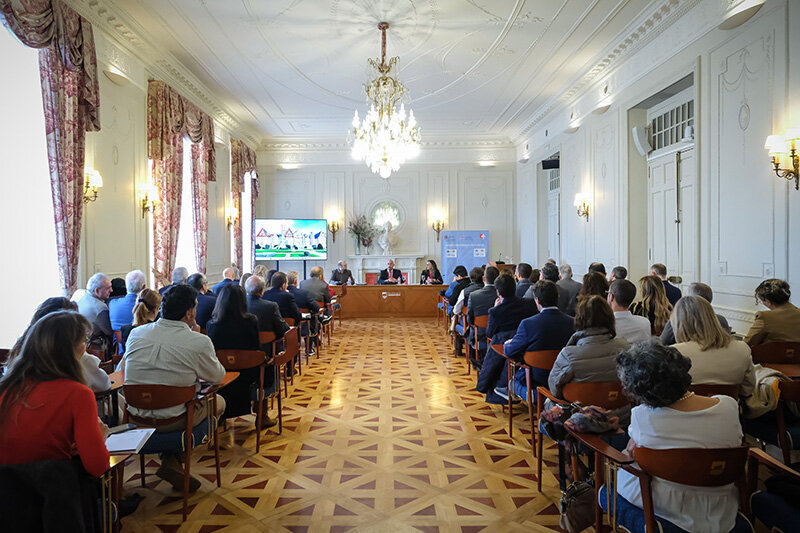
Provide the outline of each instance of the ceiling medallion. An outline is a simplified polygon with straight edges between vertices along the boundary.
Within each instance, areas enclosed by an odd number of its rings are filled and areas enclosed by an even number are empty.
[[[351,128],[348,132],[348,142],[352,147],[352,155],[354,159],[363,160],[373,173],[379,173],[382,178],[386,179],[408,159],[418,155],[420,148],[420,133],[412,110],[407,117],[403,101],[409,101],[405,88],[397,79],[397,56],[386,62],[386,31],[390,25],[386,22],[380,22],[377,27],[382,33],[382,43],[380,63],[375,59],[369,59],[368,63],[376,70],[376,77],[364,86],[370,108],[362,122],[356,109]],[[400,102],[400,109],[395,108]]]

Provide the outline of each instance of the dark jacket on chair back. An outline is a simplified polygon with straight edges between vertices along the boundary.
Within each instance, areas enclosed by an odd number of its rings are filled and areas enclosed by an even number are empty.
[[[298,324],[302,317],[294,297],[291,293],[282,291],[276,288],[272,288],[264,293],[262,297],[265,300],[273,301],[278,305],[281,315],[284,319],[289,318],[293,318]]]

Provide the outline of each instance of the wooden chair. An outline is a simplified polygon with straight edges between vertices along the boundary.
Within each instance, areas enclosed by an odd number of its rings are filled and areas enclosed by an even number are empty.
[[[779,446],[782,452],[784,462],[787,466],[791,462],[790,458],[792,449],[800,449],[800,421],[792,424],[787,424],[787,402],[800,403],[800,381],[778,381],[779,392],[778,403],[776,410],[761,417],[753,419],[746,419],[743,424],[745,432],[753,436],[763,443]]]
[[[332,333],[333,329],[333,318],[326,324],[322,324],[320,320],[320,334],[324,333],[328,346],[330,346]],[[320,308],[321,309],[327,309],[331,315],[332,318],[332,312],[331,303],[327,304],[323,301],[315,301]]]
[[[471,325],[471,330],[473,335],[475,346],[474,345],[475,360],[476,364],[480,362],[480,344],[478,338],[478,328],[482,328],[486,329],[488,326],[488,313],[487,315],[475,316],[474,321]],[[468,357],[468,365],[472,364],[471,363]],[[478,372],[476,370],[476,378]],[[469,367],[468,372],[469,374]],[[487,345],[488,348],[488,342]]]
[[[739,395],[739,385],[707,384],[691,384],[688,389],[698,395],[705,396],[723,395],[731,397],[738,401]]]
[[[755,364],[761,364],[776,363],[781,364],[800,363],[800,343],[796,342],[770,342],[751,347],[752,359]]]
[[[269,344],[271,345],[271,353],[268,354],[270,358],[275,356],[276,349],[275,344],[277,340],[277,336],[275,332],[271,331],[259,331],[259,342],[261,346]]]
[[[297,334],[299,340],[300,334],[300,328],[303,322],[302,320],[298,323],[292,318],[289,317],[284,319],[287,324],[291,327],[296,327],[298,330]],[[302,375],[301,358],[299,351],[298,352],[295,364],[297,364],[297,367],[299,375]],[[292,385],[293,385],[294,368],[289,374],[289,379]],[[287,369],[285,370],[284,378],[286,378]],[[305,345],[308,346],[308,339]],[[307,363],[309,362],[307,355]],[[310,328],[309,331],[310,334]]]
[[[117,345],[118,349],[117,347],[116,353],[119,355],[123,355],[124,353],[124,346],[122,342],[121,330],[113,330],[113,331]]]
[[[376,273],[365,273],[365,281],[366,285],[377,285],[377,280],[378,274]]]
[[[301,330],[303,323],[307,324],[307,334],[305,335],[306,343],[306,360],[309,365],[310,363],[310,357],[312,346],[311,340],[314,339],[317,350],[317,354],[319,357],[319,353],[322,349],[322,342],[316,342],[319,338],[319,332],[315,333],[312,330],[312,326],[313,314],[309,308],[300,308],[301,313],[312,315],[312,317],[308,319],[304,318],[301,322]]]
[[[580,403],[586,405],[595,405],[609,410],[618,409],[630,403],[623,393],[622,387],[619,382],[571,382],[564,385],[562,392],[563,399],[556,398],[547,387],[537,387],[537,420],[541,419],[542,408],[546,398],[558,404]],[[543,437],[539,435],[537,446],[537,462],[538,488],[541,493]],[[560,467],[563,466],[561,460],[561,452],[559,458]],[[576,470],[573,463],[573,472]]]
[[[127,405],[139,409],[147,410],[162,409],[183,405],[186,407],[185,419],[186,423],[185,430],[153,434],[139,453],[140,463],[141,485],[145,488],[145,466],[144,457],[146,453],[170,452],[184,452],[183,522],[187,517],[190,474],[191,452],[197,437],[204,438],[213,433],[217,486],[221,488],[221,480],[216,417],[216,394],[211,394],[208,398],[211,402],[209,416],[206,421],[193,426],[193,417],[195,406],[200,400],[196,395],[195,384],[187,386],[145,385],[123,385],[123,391]],[[156,427],[146,419],[133,416],[126,411],[125,418],[140,427]]]
[[[464,347],[467,366],[467,374],[470,374],[470,354],[471,346],[469,342],[468,333],[469,329],[467,308],[465,305],[461,310],[460,314],[457,318],[457,322],[461,322],[457,326],[454,335],[461,335],[464,339]],[[454,354],[456,353],[457,345],[454,338]],[[458,332],[458,326],[460,324],[463,334]]]
[[[226,349],[224,350],[216,350],[216,356],[226,371],[236,371],[258,367],[259,369],[259,380],[256,411],[256,452],[260,452],[260,446],[262,423],[262,419],[264,392],[264,376],[267,360],[267,355],[264,351],[258,350],[244,350]]]
[[[284,335],[285,348],[283,351],[275,355],[273,361],[276,373],[275,378],[278,382],[277,394],[278,410],[279,434],[282,433],[282,405],[280,389],[280,368],[299,356],[299,339],[297,327],[293,327]],[[288,387],[286,379],[286,372],[284,372],[284,391],[285,397],[288,397]]]
[[[765,452],[756,448],[750,448],[749,452],[747,474],[747,491],[748,497],[746,511],[747,515],[755,525],[755,519],[759,520],[771,531],[796,531],[800,518],[800,511],[778,495],[772,494],[768,492],[758,491],[759,467],[764,466],[776,474],[790,479],[796,484],[800,484],[800,473],[777,461]]]

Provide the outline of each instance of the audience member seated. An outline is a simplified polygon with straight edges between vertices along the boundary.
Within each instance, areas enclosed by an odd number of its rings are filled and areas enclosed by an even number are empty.
[[[299,325],[300,321],[302,320],[302,316],[294,297],[288,291],[288,280],[286,274],[276,271],[271,278],[271,288],[262,294],[262,299],[274,302],[278,305],[281,317],[285,319],[290,318],[295,321],[295,325]]]
[[[540,276],[542,280],[550,281],[556,284],[559,296],[558,301],[558,306],[559,310],[566,313],[570,307],[570,292],[566,287],[559,285],[560,275],[558,267],[553,263],[548,263],[542,266]],[[528,298],[533,299],[533,292],[532,288],[529,288],[528,293]]]
[[[242,274],[238,284],[243,291],[246,283],[247,279],[253,275],[253,274],[248,272],[243,274]]]
[[[159,315],[162,296],[155,291],[148,289],[143,289],[137,298],[137,302],[133,310],[133,317],[132,324],[124,326],[121,331],[121,342],[124,350],[127,348],[127,341],[132,330],[140,326],[154,322]]]
[[[184,284],[189,276],[189,270],[185,267],[177,267],[172,271],[171,278],[171,284],[160,288],[159,293],[163,296],[166,291],[175,286]]]
[[[258,319],[247,311],[245,293],[238,285],[229,284],[220,290],[211,320],[208,322],[207,333],[216,350],[236,349],[245,350],[260,350],[259,329]],[[223,417],[227,419],[248,415],[258,410],[254,408],[258,397],[257,393],[260,375],[259,367],[238,370],[239,376],[224,388],[226,407]],[[264,373],[264,390],[270,390],[273,385],[275,376],[274,366],[268,365]],[[272,427],[277,423],[268,417],[268,407],[266,400],[262,410],[262,427]]]
[[[92,324],[92,330],[89,339],[89,348],[102,351],[107,359],[112,355],[115,339],[110,320],[108,307],[106,303],[111,291],[111,283],[108,277],[101,273],[95,273],[87,282],[86,291],[78,303],[79,312]]]
[[[494,283],[499,274],[499,270],[493,266],[487,266],[483,275],[484,286],[470,294],[467,306],[468,322],[474,325],[475,317],[488,315],[489,309],[493,307],[497,298],[497,292]],[[478,360],[472,362],[479,367],[479,362],[482,355],[481,345],[485,344],[486,336],[486,329],[478,327],[477,330],[478,345],[475,349],[478,354]],[[469,342],[474,342],[474,336],[470,336]]]
[[[380,271],[378,279],[377,284],[381,285],[386,284],[403,284],[402,274],[400,270],[394,268],[395,263],[391,258],[387,262],[387,268]]]
[[[649,275],[659,278],[663,283],[667,299],[673,307],[680,298],[682,295],[681,290],[670,283],[667,278],[667,269],[665,265],[658,263],[655,264],[651,265]]]
[[[631,282],[624,279],[618,279],[611,283],[608,294],[607,300],[614,314],[617,335],[623,338],[632,344],[636,342],[651,340],[651,326],[649,320],[645,317],[634,315],[629,311],[629,307],[633,302],[636,296],[636,286]]]
[[[226,285],[233,283],[236,283],[236,274],[234,269],[230,267],[223,270],[223,278],[220,282],[213,286],[212,291],[214,295],[218,295],[219,291]]]
[[[254,275],[249,278],[246,283],[247,301],[247,311],[255,316],[258,321],[258,327],[260,332],[273,332],[276,336],[276,341],[282,339],[289,327],[281,316],[278,306],[275,302],[262,299],[262,296],[266,287],[264,281],[260,276]],[[269,354],[272,354],[272,348],[271,343],[262,345],[261,349],[265,351]]]
[[[307,292],[314,301],[322,302],[326,305],[331,302],[331,297],[328,284],[323,280],[324,270],[319,266],[311,268],[311,277],[303,281],[298,285],[301,289]],[[323,306],[323,310],[327,311],[327,309]]]
[[[41,304],[37,308],[25,332],[18,339],[9,352],[8,362],[20,354],[23,343],[33,325],[43,317],[51,313],[59,311],[70,311],[77,312],[78,308],[77,304],[64,297],[53,297],[47,299]],[[86,385],[95,392],[100,392],[109,390],[111,383],[107,373],[99,367],[100,363],[100,359],[93,355],[88,353],[84,350],[80,358],[80,365],[82,369]]]
[[[541,280],[534,285],[534,300],[538,309],[538,314],[523,320],[520,324],[513,338],[504,343],[504,352],[506,356],[519,362],[524,362],[524,352],[550,350],[560,350],[566,346],[574,331],[574,319],[559,310],[557,306],[558,294],[557,287],[551,281]],[[531,373],[532,401],[536,402],[536,386],[548,386],[549,370],[532,369]],[[516,395],[526,399],[527,384],[524,369],[519,369],[515,375],[514,386]]]
[[[710,303],[713,301],[713,292],[710,286],[704,283],[694,282],[687,289],[687,295],[700,296]],[[676,342],[671,320],[666,323],[666,324],[660,338],[662,343],[666,345],[672,345]],[[717,313],[717,318],[722,328],[730,333],[731,329],[725,317]]]
[[[310,323],[311,327],[311,333],[317,335],[319,331],[320,308],[315,299],[310,295],[308,291],[302,288],[298,288],[298,273],[290,270],[287,274],[287,289],[294,298],[298,308],[303,309],[307,309],[311,315]],[[300,332],[301,337],[309,334],[308,326],[305,322]],[[320,273],[322,273],[321,267],[314,267],[319,269]]]
[[[646,317],[649,321],[651,325],[651,333],[655,336],[660,336],[669,320],[672,309],[672,305],[667,299],[662,281],[657,276],[644,276],[639,281],[642,300],[635,303],[631,309],[633,314]]]
[[[608,283],[603,273],[592,271],[590,271],[583,276],[581,287],[574,302],[576,308],[582,299],[586,299],[594,295],[600,296],[605,299],[607,297],[608,287]]]
[[[92,330],[91,324],[80,314],[70,311],[56,311],[43,316],[28,329],[19,352],[9,363],[0,385],[0,465],[15,465],[49,459],[70,460],[76,450],[84,467],[89,474],[99,478],[109,467],[109,453],[104,444],[109,428],[99,420],[95,395],[84,383],[84,374],[80,361],[84,354],[86,338]]]
[[[206,329],[207,323],[211,318],[213,310],[216,304],[216,297],[212,292],[208,290],[207,280],[205,275],[201,273],[194,273],[186,279],[186,284],[194,288],[198,292],[197,299],[198,303],[196,321],[198,325],[201,329]]]
[[[449,284],[448,288],[439,291],[440,295],[447,297],[448,301],[448,313],[452,315],[452,309],[458,301],[463,290],[469,285],[470,281],[467,275],[466,268],[462,265],[457,265],[453,272],[454,277],[453,282]]]
[[[263,280],[267,274],[268,271],[265,265],[261,264],[259,264],[254,267],[252,275],[260,276]]]
[[[482,289],[484,285],[483,281],[484,269],[480,267],[473,267],[469,273],[469,283],[458,296],[453,311],[454,315],[459,315],[468,302],[469,295],[476,290]]]
[[[673,347],[667,347],[655,341],[635,345],[618,356],[617,363],[619,378],[627,395],[638,404],[632,409],[628,448],[630,452],[637,446],[655,449],[720,448],[741,446],[743,435],[739,420],[739,407],[735,400],[727,396],[703,397],[687,391],[692,379],[689,373],[694,364]],[[733,484],[719,487],[702,487],[681,485],[654,477],[651,484],[655,515],[670,522],[686,531],[711,533],[729,531],[734,527],[738,509],[737,490]],[[643,508],[639,478],[620,469],[618,473],[617,494],[639,508]],[[601,502],[606,501],[601,493]]]
[[[599,262],[594,262],[589,265],[587,272],[593,272],[600,273],[605,279],[607,276],[606,268],[603,263]]]
[[[517,282],[515,295],[519,298],[525,298],[529,288],[535,283],[530,280],[530,277],[533,269],[530,264],[522,262],[516,266],[515,275],[516,282]]]
[[[126,385],[156,385],[189,386],[201,379],[211,383],[220,383],[225,375],[225,369],[217,359],[214,347],[209,337],[193,330],[198,328],[195,321],[197,301],[197,290],[184,284],[173,287],[163,295],[161,317],[156,322],[138,327],[129,335],[123,367]],[[130,423],[156,427],[156,432],[170,432],[186,430],[186,409],[184,404],[164,409],[144,410],[132,407],[127,407]],[[184,472],[178,454],[162,454],[162,461],[156,475],[171,484],[175,490],[183,491]],[[203,422],[209,415],[210,403],[204,401],[194,409],[192,422],[195,426]],[[217,417],[226,410],[224,392],[217,395]],[[196,491],[201,484],[198,480],[191,477],[189,491]]]
[[[513,277],[509,273],[504,273],[495,279],[495,286],[497,298],[493,307],[488,310],[488,324],[486,330],[486,337],[492,339],[492,344],[501,344],[513,337],[517,330],[521,321],[538,313],[537,307],[534,301],[518,298],[515,294],[516,285]],[[486,402],[496,404],[505,404],[508,399],[508,382],[507,363],[505,358],[487,346],[486,354],[478,377],[476,390],[486,395]],[[501,388],[498,394],[494,392],[497,387]]]
[[[771,342],[800,342],[800,310],[788,301],[791,296],[790,285],[785,281],[773,278],[763,281],[756,289],[755,294],[756,300],[765,306],[769,310],[757,312],[753,324],[747,334],[745,340],[750,346]]]
[[[123,297],[126,295],[126,290],[125,279],[117,277],[111,279],[112,290],[109,296],[110,300],[111,300]]]
[[[628,271],[624,266],[617,266],[612,269],[609,279],[609,283],[618,280],[622,280],[627,279]]]
[[[549,390],[557,397],[561,398],[564,385],[570,382],[602,382],[617,381],[616,358],[619,352],[628,348],[629,344],[625,339],[616,336],[614,314],[604,297],[594,295],[579,301],[576,311],[575,322],[575,331],[566,345],[557,356],[548,380]],[[622,407],[615,412],[620,418],[620,425],[624,427],[628,421],[629,407]]]
[[[573,272],[571,266],[566,263],[559,266],[559,271],[560,279],[555,283],[567,292],[567,299],[568,303],[565,312],[571,316],[574,316],[577,303],[577,296],[581,290],[582,284],[573,279]]]
[[[128,273],[125,279],[126,295],[109,301],[108,306],[111,326],[113,331],[120,331],[122,327],[131,324],[133,320],[133,309],[136,303],[139,292],[145,288],[146,280],[144,273],[140,270],[135,270]]]
[[[333,270],[330,277],[329,282],[332,285],[355,285],[355,281],[350,270],[347,267],[346,261],[340,260],[337,264],[337,269]]]
[[[541,273],[539,269],[537,268],[533,268],[530,276],[529,279],[532,283],[532,284],[536,284],[537,282],[541,280]],[[527,290],[525,294],[528,294]]]
[[[722,328],[710,304],[704,299],[698,296],[685,296],[678,301],[670,319],[678,343],[673,346],[692,361],[690,373],[694,384],[707,384],[740,385],[739,394],[745,398],[752,394],[755,384],[755,375],[750,348],[745,342],[732,339],[731,334]]]
[[[433,259],[429,259],[426,263],[426,268],[421,272],[420,279],[420,285],[443,284],[443,279],[436,263]]]

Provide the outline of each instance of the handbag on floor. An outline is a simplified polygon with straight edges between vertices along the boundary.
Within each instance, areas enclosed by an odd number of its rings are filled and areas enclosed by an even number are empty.
[[[560,502],[560,527],[570,533],[579,533],[594,524],[595,503],[594,498],[594,489],[592,480],[587,481],[576,481],[570,484],[563,493]]]

